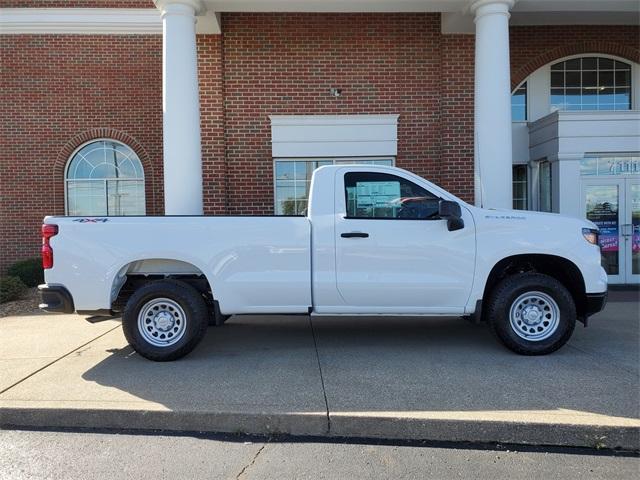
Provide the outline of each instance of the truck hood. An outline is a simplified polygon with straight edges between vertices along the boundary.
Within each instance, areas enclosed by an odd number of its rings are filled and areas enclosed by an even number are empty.
[[[592,222],[588,220],[554,213],[521,210],[501,209],[484,209],[473,207],[473,213],[477,223],[482,223],[493,224],[500,223],[504,225],[520,225],[526,229],[529,227],[541,228],[545,230],[552,229],[555,231],[561,231],[565,230],[578,231],[582,228],[598,229],[598,227]]]

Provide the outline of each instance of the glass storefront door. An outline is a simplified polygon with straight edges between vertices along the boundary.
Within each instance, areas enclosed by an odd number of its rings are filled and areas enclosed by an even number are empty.
[[[586,218],[595,223],[600,229],[600,242],[603,266],[607,272],[611,283],[640,283],[640,178],[582,178],[582,199],[585,210]]]
[[[625,183],[626,195],[626,217],[623,225],[622,233],[628,245],[628,255],[626,267],[626,283],[640,283],[640,179],[626,179]]]

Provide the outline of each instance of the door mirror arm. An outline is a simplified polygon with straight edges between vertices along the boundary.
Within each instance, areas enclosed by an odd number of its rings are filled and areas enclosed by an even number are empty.
[[[456,202],[447,200],[439,200],[439,214],[440,218],[447,220],[447,227],[449,231],[453,231],[458,230],[464,228],[464,221],[462,218],[462,214],[460,205]]]

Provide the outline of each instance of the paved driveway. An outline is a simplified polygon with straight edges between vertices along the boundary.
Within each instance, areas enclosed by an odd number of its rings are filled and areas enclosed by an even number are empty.
[[[578,327],[568,346],[546,357],[521,357],[500,346],[484,325],[473,325],[459,318],[385,318],[233,317],[223,328],[211,328],[202,344],[190,356],[173,363],[153,363],[137,356],[126,343],[117,319],[91,325],[75,315],[44,315],[0,318],[0,423],[26,425],[154,428],[259,433],[285,432],[294,434],[532,443],[640,448],[640,333],[637,292],[612,292],[612,300],[604,311],[592,318],[589,328]]]

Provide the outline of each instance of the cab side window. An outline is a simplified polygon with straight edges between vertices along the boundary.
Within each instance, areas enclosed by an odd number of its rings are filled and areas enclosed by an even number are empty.
[[[421,220],[438,218],[439,198],[418,185],[395,175],[375,172],[348,172],[344,177],[347,212],[347,218],[374,219],[410,219]]]

